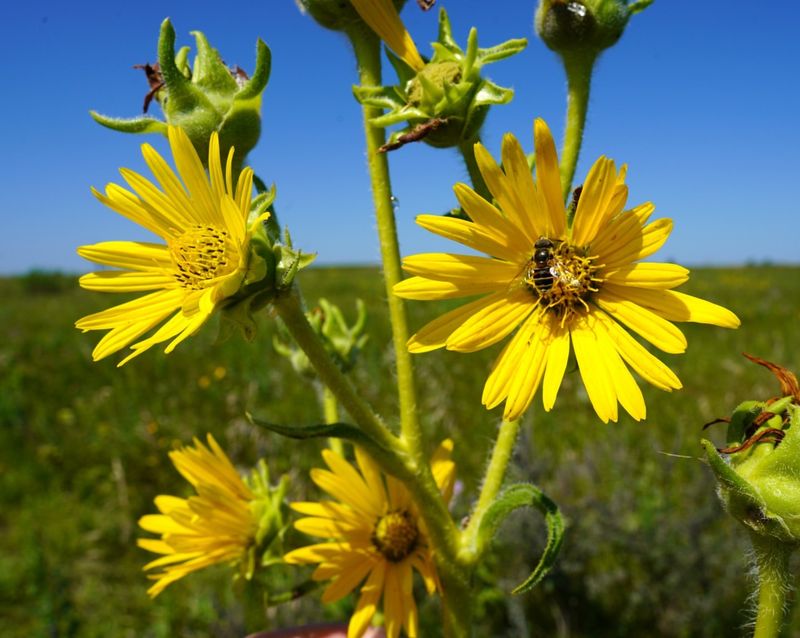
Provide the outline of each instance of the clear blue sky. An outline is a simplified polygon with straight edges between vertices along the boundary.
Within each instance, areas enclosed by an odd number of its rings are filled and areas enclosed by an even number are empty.
[[[249,158],[259,176],[278,185],[277,208],[299,247],[319,253],[319,263],[375,263],[379,258],[365,165],[360,113],[351,93],[356,71],[345,38],[320,28],[289,0],[238,3],[158,2],[62,2],[31,0],[6,4],[0,28],[0,50],[6,71],[0,110],[5,128],[0,212],[3,220],[0,274],[39,268],[84,272],[91,266],[75,255],[76,245],[114,239],[148,239],[147,234],[95,201],[88,188],[120,180],[116,169],[122,165],[146,172],[138,147],[146,137],[114,133],[95,124],[87,115],[90,108],[114,116],[138,115],[147,84],[133,64],[154,61],[159,24],[169,14],[178,34],[178,45],[193,44],[189,31],[203,30],[228,63],[252,71],[256,38],[262,37],[273,51],[273,74],[264,96],[262,139]],[[659,256],[687,264],[732,264],[754,261],[800,262],[800,204],[795,188],[800,174],[800,90],[798,82],[800,3],[702,2],[694,0],[657,0],[645,13],[635,16],[619,44],[602,56],[596,74],[578,180],[600,153],[629,164],[630,202],[655,201],[657,215],[673,217],[676,230]],[[478,26],[481,45],[489,46],[511,37],[529,37],[529,48],[514,58],[491,65],[487,74],[497,83],[517,90],[512,104],[493,108],[484,131],[485,144],[496,154],[503,132],[513,131],[530,150],[533,118],[545,117],[559,139],[563,128],[564,80],[559,61],[532,33],[533,0],[438,0],[450,11],[456,39],[464,43],[470,25]],[[391,163],[403,253],[453,249],[455,245],[418,229],[412,221],[416,213],[444,211],[453,205],[452,184],[467,177],[456,155],[416,144],[391,154]],[[421,51],[427,55],[436,31],[436,10],[423,14],[411,0],[402,14]]]

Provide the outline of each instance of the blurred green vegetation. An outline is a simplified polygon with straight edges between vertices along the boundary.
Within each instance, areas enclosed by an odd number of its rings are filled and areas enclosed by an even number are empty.
[[[243,415],[246,409],[272,421],[309,424],[319,418],[313,390],[271,347],[272,322],[265,312],[257,340],[249,345],[236,338],[217,345],[212,325],[167,357],[155,349],[119,370],[112,359],[92,364],[90,353],[100,333],[82,335],[72,327],[75,319],[118,302],[120,298],[81,291],[70,276],[42,272],[1,280],[0,424],[0,636],[87,636],[144,637],[241,636],[247,631],[346,616],[353,601],[323,609],[315,595],[271,611],[258,622],[225,568],[213,568],[173,585],[155,601],[148,600],[142,566],[150,557],[135,546],[137,518],[153,510],[152,498],[161,493],[187,494],[186,485],[166,458],[168,449],[211,431],[242,469],[266,456],[274,475],[290,473],[293,497],[316,496],[306,478],[322,444],[291,442],[249,426]],[[683,380],[684,389],[671,395],[646,386],[649,420],[639,424],[622,415],[618,424],[603,425],[596,419],[576,373],[569,374],[551,414],[536,407],[526,416],[511,478],[534,481],[559,504],[568,520],[568,533],[556,571],[533,593],[513,598],[502,595],[525,577],[544,544],[544,527],[535,514],[518,513],[502,529],[493,554],[479,575],[483,585],[477,636],[743,636],[752,617],[746,599],[752,588],[745,534],[721,512],[698,442],[703,424],[728,413],[741,399],[771,397],[778,389],[771,375],[741,357],[743,350],[800,371],[800,268],[750,266],[736,269],[697,269],[685,290],[731,307],[744,322],[739,331],[685,324],[689,348],[684,356],[661,356]],[[466,515],[501,413],[480,407],[480,392],[496,349],[470,355],[442,352],[418,356],[420,406],[431,446],[446,435],[456,439],[455,454],[464,488],[453,504],[457,516]],[[322,295],[341,306],[347,318],[354,318],[356,296],[367,301],[370,339],[353,379],[369,401],[391,420],[396,413],[383,285],[376,269],[317,269],[302,273],[303,292],[310,302]],[[417,327],[455,303],[410,303],[411,326]],[[421,612],[437,628],[435,602],[427,602]],[[275,572],[275,582],[284,587],[292,576]],[[785,635],[800,633],[799,616]]]

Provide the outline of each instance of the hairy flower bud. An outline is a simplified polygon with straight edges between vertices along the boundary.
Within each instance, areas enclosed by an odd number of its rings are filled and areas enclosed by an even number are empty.
[[[159,102],[167,122],[145,115],[130,119],[113,118],[91,111],[91,115],[97,122],[114,130],[133,133],[166,132],[168,124],[179,126],[188,134],[201,159],[208,156],[208,141],[212,132],[218,132],[222,153],[225,158],[231,146],[236,149],[234,170],[238,173],[248,152],[255,146],[260,136],[261,120],[261,98],[270,74],[270,50],[262,40],[258,39],[255,71],[250,79],[238,66],[232,72],[222,61],[218,52],[212,48],[204,34],[198,31],[192,33],[195,38],[197,51],[193,67],[188,64],[188,46],[175,53],[175,31],[167,18],[162,24],[158,45],[158,65],[143,65],[151,88],[145,100],[145,110],[152,99]]]
[[[597,55],[603,50],[615,44],[620,38],[631,15],[640,12],[654,0],[640,0],[631,4],[621,0],[541,0],[535,13],[535,30],[549,48],[563,55],[579,53]]]
[[[720,419],[729,423],[726,447],[718,450],[708,441],[703,441],[710,465],[719,483],[718,493],[726,510],[754,534],[791,544],[800,542],[800,387],[794,374],[778,365],[747,355],[749,359],[771,370],[780,381],[781,395],[764,401],[750,400],[741,403],[734,411],[730,419]]]
[[[470,31],[466,51],[462,50],[453,38],[447,13],[442,9],[440,13],[438,41],[433,44],[434,54],[420,69],[415,69],[388,50],[387,54],[398,75],[398,86],[354,87],[354,95],[364,105],[387,109],[388,112],[370,121],[375,126],[384,127],[405,122],[406,128],[393,133],[383,150],[391,150],[411,141],[423,140],[434,147],[449,147],[476,140],[490,105],[507,103],[513,98],[513,90],[500,87],[481,76],[482,66],[513,55],[524,49],[527,44],[525,39],[510,40],[488,49],[478,48],[476,28]]]

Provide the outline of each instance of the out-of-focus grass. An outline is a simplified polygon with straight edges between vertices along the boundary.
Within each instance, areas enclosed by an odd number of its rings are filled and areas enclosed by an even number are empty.
[[[272,321],[264,314],[258,339],[249,345],[237,338],[215,345],[212,325],[168,356],[152,350],[120,370],[112,359],[92,364],[90,353],[100,334],[81,335],[71,326],[76,318],[113,304],[116,298],[79,291],[71,277],[41,274],[0,281],[2,340],[0,348],[0,630],[2,636],[241,636],[248,613],[232,589],[225,568],[209,570],[175,584],[154,602],[148,600],[141,567],[149,557],[135,546],[137,518],[153,510],[152,498],[159,493],[186,494],[186,487],[167,459],[168,449],[211,431],[243,469],[265,455],[274,473],[290,473],[294,498],[314,497],[305,470],[319,462],[320,443],[296,443],[253,429],[243,417],[245,410],[284,423],[310,423],[319,419],[313,391],[271,348]],[[513,598],[500,595],[523,579],[544,545],[543,523],[534,515],[519,513],[505,525],[485,570],[479,636],[739,636],[749,619],[744,600],[749,590],[746,535],[719,510],[710,473],[699,458],[701,426],[747,398],[773,396],[777,387],[769,374],[740,356],[743,350],[800,369],[800,268],[698,269],[686,290],[731,307],[744,321],[738,332],[686,324],[689,351],[683,356],[662,356],[683,380],[684,390],[671,394],[645,387],[649,419],[641,424],[622,416],[618,424],[603,425],[595,418],[576,373],[569,374],[551,414],[535,407],[526,418],[512,478],[537,482],[562,508],[570,524],[557,570],[533,593]],[[416,357],[423,421],[431,443],[453,435],[460,477],[466,487],[455,503],[456,515],[466,515],[501,412],[487,413],[480,405],[480,393],[495,350],[468,355],[440,352]],[[353,317],[356,296],[368,302],[370,340],[353,381],[391,422],[396,414],[383,286],[377,271],[369,269],[313,269],[302,273],[306,299],[324,295]],[[272,611],[262,626],[277,626],[346,613],[350,603],[324,610],[313,597]],[[411,303],[410,318],[414,328],[440,313],[447,304]],[[422,610],[435,621],[431,604]]]

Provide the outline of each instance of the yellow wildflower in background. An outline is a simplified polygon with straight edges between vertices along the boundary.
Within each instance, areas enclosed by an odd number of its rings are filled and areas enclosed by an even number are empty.
[[[413,568],[421,574],[429,594],[439,588],[432,553],[423,524],[405,486],[395,478],[381,475],[380,469],[365,452],[356,447],[357,469],[331,450],[323,450],[323,457],[330,470],[312,469],[310,478],[337,501],[292,503],[291,508],[309,517],[297,520],[295,527],[304,533],[329,539],[325,542],[294,550],[284,556],[285,562],[299,564],[319,564],[313,574],[315,580],[333,580],[323,593],[322,602],[331,604],[345,596],[366,579],[348,629],[348,638],[360,638],[366,631],[382,597],[387,638],[398,638],[402,627],[410,638],[418,637],[418,614],[412,591]],[[451,498],[456,468],[451,459],[452,441],[445,440],[431,459],[431,470],[446,502]]]
[[[496,203],[486,201],[465,184],[454,185],[456,197],[472,221],[421,214],[416,221],[424,228],[491,257],[437,253],[405,257],[402,267],[414,276],[396,285],[395,294],[409,299],[434,300],[483,296],[428,323],[408,341],[411,352],[424,352],[443,347],[453,351],[470,352],[485,348],[517,331],[498,357],[484,387],[482,401],[489,410],[505,401],[504,419],[516,419],[528,408],[540,384],[545,411],[553,407],[572,349],[593,409],[604,422],[618,419],[618,401],[637,421],[647,416],[643,396],[628,367],[655,386],[668,391],[682,387],[676,375],[629,334],[626,327],[666,353],[684,353],[687,344],[683,333],[671,322],[688,321],[737,328],[739,319],[725,308],[672,289],[687,281],[689,271],[675,264],[638,261],[658,251],[672,231],[672,220],[662,219],[647,223],[655,207],[649,202],[626,211],[625,166],[618,170],[612,160],[601,156],[591,168],[579,196],[572,225],[568,227],[555,145],[546,123],[535,120],[536,180],[532,176],[524,153],[514,135],[506,134],[502,147],[502,170],[482,145],[475,144],[475,155],[482,175]]]
[[[136,299],[80,319],[75,325],[81,330],[109,330],[93,350],[93,360],[102,359],[129,345],[161,322],[170,317],[153,335],[131,346],[133,352],[118,365],[123,364],[155,344],[171,340],[165,350],[168,354],[182,341],[196,332],[207,320],[220,302],[238,291],[247,273],[249,258],[249,242],[255,223],[248,229],[252,190],[252,168],[243,169],[235,186],[232,173],[233,149],[229,152],[224,175],[217,133],[209,139],[208,175],[186,133],[178,127],[169,127],[168,137],[180,180],[160,155],[148,144],[141,145],[143,156],[161,188],[133,171],[121,168],[121,174],[133,191],[109,183],[104,194],[92,191],[105,205],[164,239],[165,244],[125,241],[112,241],[79,247],[78,253],[86,259],[119,269],[95,272],[82,276],[79,283],[86,289],[121,293],[155,291]]]
[[[156,496],[155,503],[161,514],[144,515],[138,523],[144,530],[160,535],[160,539],[138,539],[138,546],[163,556],[145,565],[144,570],[156,570],[148,577],[157,581],[147,592],[153,598],[169,585],[190,573],[218,563],[236,563],[246,559],[248,551],[255,543],[259,525],[257,497],[243,481],[225,453],[210,434],[207,435],[208,448],[194,438],[194,446],[172,451],[169,455],[177,470],[195,488],[197,495],[186,498],[164,495]]]
[[[424,63],[413,40],[404,25],[392,0],[351,0],[351,3],[361,17],[369,26],[387,45],[393,52],[415,70],[419,71],[423,68]]]

